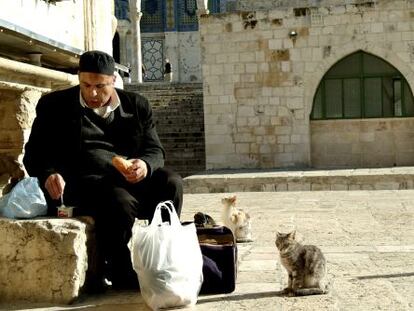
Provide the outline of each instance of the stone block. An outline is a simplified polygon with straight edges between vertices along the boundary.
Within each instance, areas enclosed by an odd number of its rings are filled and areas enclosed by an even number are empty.
[[[311,183],[311,191],[327,191],[331,190],[331,188],[330,184],[316,183]]]
[[[344,190],[348,190],[348,185],[346,184],[331,184],[331,190],[336,191]]]
[[[59,218],[47,219],[16,220],[0,218],[0,302],[11,302],[22,301],[50,303],[70,303],[77,298],[85,282],[88,265],[88,237],[92,224],[73,219],[63,219]]]
[[[308,182],[301,183],[298,179],[298,181],[292,182],[288,182],[288,191],[310,191],[311,189],[311,184]]]
[[[276,191],[280,192],[281,191],[288,191],[288,184],[284,182],[278,182],[276,185]]]

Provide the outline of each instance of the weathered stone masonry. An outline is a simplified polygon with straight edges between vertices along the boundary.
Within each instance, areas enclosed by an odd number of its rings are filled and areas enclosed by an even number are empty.
[[[21,163],[21,159],[23,155],[24,145],[29,136],[33,120],[35,116],[35,109],[37,102],[42,95],[50,90],[69,86],[77,83],[77,77],[73,75],[1,58],[0,59],[0,167],[0,188],[5,185],[10,177],[18,178],[24,176],[24,169]]]
[[[239,168],[271,168],[324,166],[337,167],[354,167],[400,165],[414,165],[414,128],[410,119],[369,119],[369,126],[360,124],[365,120],[321,121],[310,121],[313,99],[319,83],[324,75],[336,62],[354,52],[361,50],[381,58],[399,70],[413,89],[414,85],[413,59],[414,55],[414,2],[405,1],[324,1],[322,6],[311,1],[294,1],[289,8],[284,1],[282,8],[263,11],[254,11],[256,4],[263,7],[263,1],[254,2],[245,1],[244,7],[253,11],[216,15],[205,15],[200,18],[200,30],[202,49],[206,150],[206,169]],[[367,144],[376,145],[386,137],[382,148],[366,148]],[[343,131],[344,123],[351,127],[351,131]],[[288,36],[292,30],[296,31],[297,37]],[[328,132],[321,130],[328,123]],[[347,138],[350,132],[355,134],[351,139]],[[308,7],[297,7],[305,2]],[[375,161],[366,161],[374,155]],[[399,140],[398,144],[393,143],[397,136]],[[273,5],[281,5],[279,1]]]

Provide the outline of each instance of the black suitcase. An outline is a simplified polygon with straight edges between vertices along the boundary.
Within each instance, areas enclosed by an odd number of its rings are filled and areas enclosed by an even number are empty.
[[[209,294],[230,293],[234,291],[235,289],[237,274],[237,246],[236,241],[232,232],[230,229],[224,226],[215,226],[211,227],[197,227],[197,233],[203,258],[203,274],[204,280],[199,294]]]

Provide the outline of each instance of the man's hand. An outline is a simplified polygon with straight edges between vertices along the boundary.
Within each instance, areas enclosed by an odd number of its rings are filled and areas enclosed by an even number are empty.
[[[50,196],[53,200],[57,200],[60,199],[63,194],[65,186],[65,182],[63,178],[60,174],[56,173],[51,175],[47,178],[45,183],[45,187],[48,192]]]
[[[130,159],[130,160],[132,164],[128,169],[128,173],[124,175],[127,181],[131,183],[137,183],[144,179],[147,175],[148,171],[147,165],[143,160],[139,159]]]

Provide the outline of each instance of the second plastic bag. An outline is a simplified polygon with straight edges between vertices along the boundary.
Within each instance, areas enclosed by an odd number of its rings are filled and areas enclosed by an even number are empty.
[[[1,198],[0,205],[0,216],[16,219],[25,218],[34,218],[38,216],[46,215],[47,211],[47,205],[46,200],[36,177],[29,177],[23,179],[17,183],[10,193]]]
[[[186,225],[181,224],[171,201],[158,203],[151,224],[144,227],[136,220],[132,229],[132,236],[128,246],[131,252],[131,257],[134,269],[137,272],[142,296],[146,303],[154,310],[162,308],[192,305],[196,303],[203,280],[202,268],[203,264],[202,256],[194,223]],[[170,223],[162,221],[161,209],[166,209],[170,216]]]

